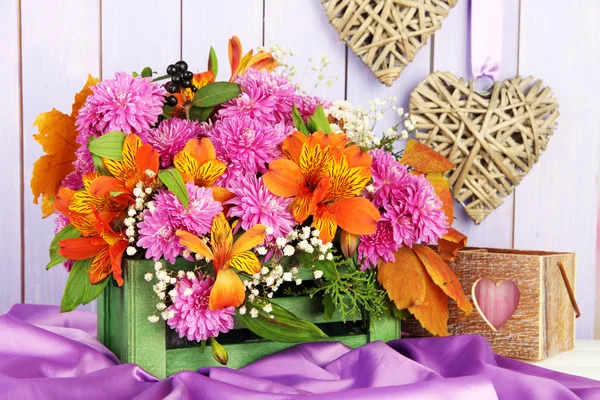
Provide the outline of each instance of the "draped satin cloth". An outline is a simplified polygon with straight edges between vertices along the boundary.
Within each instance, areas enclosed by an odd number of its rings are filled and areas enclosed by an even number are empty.
[[[119,363],[116,357],[96,340],[96,314],[82,311],[60,314],[55,306],[15,305],[7,314],[0,316],[0,399],[218,399],[370,399],[448,400],[453,399],[483,400],[488,399],[600,399],[600,382],[550,371],[493,354],[487,342],[479,336],[396,340],[388,343],[374,342],[357,349],[351,349],[340,343],[315,343],[299,345],[262,359],[237,371],[226,368],[202,368],[198,371],[181,372],[163,380],[158,380],[136,365]]]

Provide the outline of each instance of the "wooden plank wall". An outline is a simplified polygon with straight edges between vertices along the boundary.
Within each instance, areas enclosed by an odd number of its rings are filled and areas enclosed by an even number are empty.
[[[69,112],[74,93],[82,86],[87,73],[109,78],[117,71],[141,70],[147,64],[158,70],[182,57],[197,68],[204,68],[209,45],[213,45],[220,56],[220,78],[229,76],[226,45],[228,37],[238,34],[246,50],[258,45],[281,44],[294,50],[300,77],[310,56],[317,60],[324,54],[331,60],[328,75],[340,77],[332,87],[321,86],[313,93],[331,99],[346,99],[356,104],[365,104],[370,98],[394,95],[406,109],[409,94],[414,86],[433,70],[445,70],[470,78],[468,36],[469,0],[460,0],[433,39],[423,48],[390,89],[379,83],[359,59],[338,40],[337,34],[328,23],[319,0],[134,0],[125,2],[114,0],[4,0],[0,5],[0,84],[4,89],[0,110],[0,167],[0,186],[4,191],[0,204],[2,264],[0,268],[3,278],[0,284],[0,314],[16,302],[59,304],[66,275],[59,267],[46,273],[47,249],[54,228],[51,220],[41,221],[39,208],[32,204],[29,183],[33,163],[42,152],[31,136],[35,131],[32,124],[37,114],[54,108]],[[470,245],[526,249],[574,251],[579,255],[577,294],[583,313],[577,325],[579,338],[593,337],[596,293],[596,234],[598,209],[599,131],[596,94],[600,88],[591,70],[600,62],[598,25],[600,9],[595,0],[582,0],[577,7],[566,7],[558,0],[505,0],[502,78],[531,73],[551,86],[559,100],[561,113],[558,130],[545,155],[513,195],[480,226],[473,225],[457,203],[457,228],[468,234]],[[300,82],[310,91],[317,76],[309,70]],[[379,126],[384,129],[395,121],[391,114]]]

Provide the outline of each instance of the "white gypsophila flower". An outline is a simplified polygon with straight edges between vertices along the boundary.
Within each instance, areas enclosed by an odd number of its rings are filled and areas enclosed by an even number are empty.
[[[291,282],[293,278],[293,274],[290,272],[285,272],[282,276],[282,278],[284,281]]]
[[[185,276],[185,271],[181,270],[179,270],[177,274],[177,277],[181,279],[182,278]]]
[[[265,275],[269,273],[269,268],[265,266],[264,265],[261,269],[260,273],[261,275]]]
[[[241,306],[238,310],[239,314],[241,315],[245,315],[247,311],[246,307],[245,306]]]
[[[153,315],[148,317],[148,321],[152,323],[155,323],[159,321],[159,317],[155,315]]]
[[[153,171],[149,169],[147,169],[146,168],[145,173],[147,177],[152,179],[153,178],[156,176],[156,173]]]
[[[248,295],[248,300],[251,302],[255,300],[255,295],[251,294]]]
[[[171,277],[169,283],[171,284],[175,284],[177,281],[178,280],[174,277]]]
[[[164,300],[166,296],[164,292],[165,291],[158,293],[157,292],[157,297],[162,300]]]
[[[296,286],[297,285],[301,285],[302,283],[302,279],[299,278],[295,279]]]
[[[143,190],[141,188],[137,187],[133,189],[133,195],[136,197],[141,198],[144,194]]]
[[[325,260],[325,256],[322,254],[318,256],[318,260],[321,261]]]
[[[249,313],[250,313],[251,317],[253,318],[257,318],[258,316],[258,310],[256,308],[252,308]]]
[[[323,275],[323,271],[319,270],[315,270],[313,273],[314,278],[316,279],[320,279]]]
[[[365,187],[366,191],[370,193],[374,193],[375,191],[374,185],[372,184],[370,184]]]
[[[152,192],[152,188],[150,187],[146,187],[148,188],[144,189],[144,192],[148,195],[150,195]]]
[[[129,217],[130,218],[125,218],[123,222],[124,222],[124,225],[128,227],[132,227],[135,223],[136,222],[135,218]]]
[[[276,241],[276,245],[280,248],[283,248],[287,243],[287,242],[286,238],[282,237],[277,237],[275,243]]]
[[[127,228],[125,233],[127,237],[131,237],[135,235],[135,229],[131,226]]]
[[[262,256],[266,255],[267,253],[267,248],[263,246],[260,246],[256,248],[257,253]]]
[[[166,308],[166,307],[165,303],[161,302],[156,304],[156,309],[160,311],[164,311]]]
[[[286,245],[283,250],[283,255],[286,256],[290,256],[294,255],[295,251],[294,247],[289,245]]]
[[[164,310],[161,314],[161,316],[165,321],[169,319],[169,312],[165,311]]]
[[[288,238],[290,241],[295,240],[298,238],[298,232],[297,230],[292,230],[288,236]]]
[[[154,267],[157,272],[163,268],[163,264],[160,262],[155,262]]]
[[[137,210],[136,212],[135,208],[130,207],[128,210],[128,215],[129,217],[133,217],[137,214]]]
[[[153,279],[153,274],[151,273],[147,273],[144,275],[144,279],[149,282]]]
[[[196,279],[196,275],[195,273],[191,271],[188,271],[187,270],[186,275],[189,280],[194,280]]]
[[[307,226],[303,226],[305,227],[302,227],[302,231],[305,236],[310,236],[311,230],[311,228]]]
[[[172,299],[176,298],[178,294],[178,291],[175,289],[173,289],[168,292],[169,297]]]
[[[263,311],[269,314],[270,313],[272,312],[273,308],[272,309],[272,305],[273,304],[269,303],[267,304],[263,307],[262,308]]]
[[[130,237],[128,240],[129,243],[134,243],[135,241],[135,237]]]
[[[333,260],[333,255],[332,253],[328,253],[326,256],[326,259],[329,260]]]
[[[194,256],[195,260],[198,261],[202,261],[204,258],[201,254],[197,253]]]
[[[265,233],[268,235],[272,235],[274,231],[274,228],[270,226],[266,226],[265,229]]]
[[[258,289],[253,289],[251,292],[254,296],[258,296],[259,295],[259,291]]]
[[[185,289],[183,293],[184,296],[189,296],[193,294],[193,289],[189,287]]]
[[[273,298],[273,293],[271,292],[267,294],[268,299],[269,298]]]
[[[277,265],[273,268],[273,270],[276,274],[281,275],[283,273],[283,269],[282,265],[279,264]]]
[[[314,246],[318,246],[322,244],[322,240],[317,237],[312,237],[310,241],[311,245]]]
[[[156,208],[155,209],[155,205],[154,202],[150,201],[151,202],[146,203],[146,206],[150,212],[154,212]]]

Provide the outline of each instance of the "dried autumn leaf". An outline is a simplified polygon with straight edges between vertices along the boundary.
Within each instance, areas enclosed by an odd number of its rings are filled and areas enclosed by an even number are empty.
[[[436,285],[440,287],[446,295],[454,299],[457,303],[459,308],[464,312],[467,317],[472,311],[472,305],[467,298],[457,277],[447,264],[437,253],[427,246],[421,245],[414,245],[413,249],[417,256],[425,267],[428,274]]]
[[[39,114],[34,123],[39,132],[33,136],[36,141],[42,145],[42,149],[46,153],[35,162],[30,186],[34,197],[34,203],[38,204],[39,197],[53,199],[57,193],[61,183],[65,176],[74,170],[72,163],[76,160],[75,152],[79,146],[75,141],[77,134],[75,126],[77,114],[88,96],[92,93],[90,87],[100,81],[90,75],[84,87],[75,97],[71,116],[54,109],[49,112]],[[44,212],[48,212],[47,203]]]
[[[407,144],[400,162],[416,170],[427,174],[437,172],[443,174],[456,167],[456,166],[445,157],[427,146],[412,138]]]
[[[434,335],[441,336],[448,336],[447,324],[449,316],[448,305],[448,298],[444,292],[430,278],[426,276],[423,282],[426,287],[426,293],[422,304],[412,306],[407,309],[411,312],[424,328]]]
[[[436,194],[442,202],[442,210],[447,218],[448,225],[452,225],[454,220],[453,207],[453,197],[449,185],[448,180],[439,172],[434,172],[426,175],[426,177],[434,188]]]
[[[459,250],[463,249],[467,244],[467,237],[460,232],[452,228],[449,228],[448,233],[438,240],[438,253],[446,262],[450,262],[454,260]]]
[[[42,218],[46,218],[54,213],[55,210],[53,200],[52,200],[45,195],[43,195],[42,198],[42,203],[41,207],[42,211]]]
[[[378,280],[386,290],[390,298],[394,303],[398,309],[404,309],[423,302],[426,294],[425,281],[427,279],[426,272],[420,260],[410,248],[401,247],[394,255],[396,261],[389,263],[381,263],[378,267]]]

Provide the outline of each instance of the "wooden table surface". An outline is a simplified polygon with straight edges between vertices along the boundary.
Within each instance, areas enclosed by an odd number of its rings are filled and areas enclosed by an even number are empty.
[[[542,361],[534,362],[529,363],[560,372],[600,380],[600,340],[576,340],[574,349]]]

